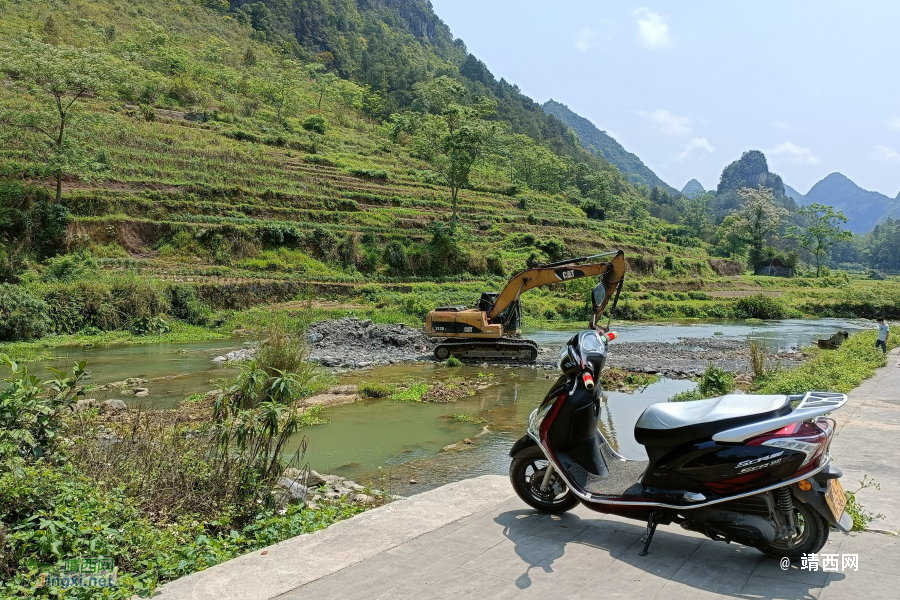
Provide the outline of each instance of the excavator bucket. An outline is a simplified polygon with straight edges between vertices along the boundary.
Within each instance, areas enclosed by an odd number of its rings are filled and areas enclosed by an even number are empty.
[[[608,304],[612,300],[615,306],[620,290],[624,283],[624,279],[626,267],[624,252],[620,250],[617,252],[609,263],[610,267],[601,277],[601,281],[597,285],[592,292],[592,300],[593,314],[589,326],[594,327],[599,321]]]

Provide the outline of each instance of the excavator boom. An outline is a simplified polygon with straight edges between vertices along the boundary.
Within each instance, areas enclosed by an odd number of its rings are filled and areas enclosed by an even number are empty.
[[[614,269],[613,262],[588,262],[604,257],[610,257],[622,254],[621,252],[616,252],[576,258],[538,266],[518,273],[511,278],[497,298],[492,308],[487,313],[488,320],[493,321],[526,291],[539,287],[592,276],[602,275]],[[624,255],[622,255],[622,272],[624,276]]]

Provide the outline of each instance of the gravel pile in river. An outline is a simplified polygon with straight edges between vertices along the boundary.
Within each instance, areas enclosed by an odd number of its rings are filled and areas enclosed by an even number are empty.
[[[728,371],[736,373],[747,373],[751,372],[748,342],[741,340],[732,340],[716,338],[680,338],[678,343],[644,342],[614,342],[610,344],[607,366],[640,373],[659,374],[674,378],[700,375],[710,362]],[[544,368],[555,367],[560,347],[543,349],[538,359],[538,364]],[[770,360],[787,365],[803,360],[803,354],[798,351],[770,355]]]
[[[324,321],[312,324],[308,329],[307,336],[311,359],[327,367],[361,368],[370,366],[383,365],[432,359],[435,343],[419,329],[410,328],[404,324],[376,325],[370,320],[362,320],[351,317],[341,319]]]

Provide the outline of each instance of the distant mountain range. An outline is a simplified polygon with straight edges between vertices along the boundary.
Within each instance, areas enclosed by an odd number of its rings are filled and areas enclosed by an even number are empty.
[[[835,210],[841,211],[849,218],[846,228],[855,233],[868,233],[883,218],[900,218],[900,193],[897,198],[892,198],[880,193],[863,189],[841,173],[832,173],[817,183],[804,195],[785,185],[785,194],[794,199],[800,207],[816,203],[834,207]]]
[[[582,146],[593,154],[602,156],[607,162],[618,167],[621,172],[626,175],[633,184],[644,184],[651,188],[658,186],[664,189],[670,194],[679,194],[677,190],[663,181],[634,154],[629,152],[613,138],[605,132],[600,130],[589,120],[573,112],[565,105],[551,99],[542,106],[546,113],[555,117],[574,130],[577,135]]]
[[[779,175],[769,172],[766,159],[762,152],[753,150],[744,153],[741,158],[726,167],[716,190],[716,198],[710,206],[720,217],[740,204],[736,191],[741,187],[754,187],[761,185],[771,188],[777,203],[792,212],[798,207],[817,203],[833,207],[848,217],[846,228],[855,233],[868,233],[880,221],[887,218],[900,219],[900,194],[895,198],[861,188],[841,173],[832,173],[816,184],[805,195],[783,182]],[[629,152],[612,137],[595,126],[592,122],[570,110],[567,106],[552,99],[542,105],[544,112],[557,118],[576,133],[582,146],[593,154],[601,156],[625,174],[633,184],[644,184],[651,188],[659,186],[671,194],[680,194],[692,198],[707,192],[695,178],[688,182],[680,192],[663,181],[634,154]]]

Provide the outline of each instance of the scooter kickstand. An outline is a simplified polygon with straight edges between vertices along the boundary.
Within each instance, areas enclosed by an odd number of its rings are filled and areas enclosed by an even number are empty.
[[[639,556],[646,556],[648,553],[648,549],[650,545],[658,524],[655,518],[655,512],[650,510],[648,517],[647,530],[641,540],[644,544],[642,551],[639,554]]]

